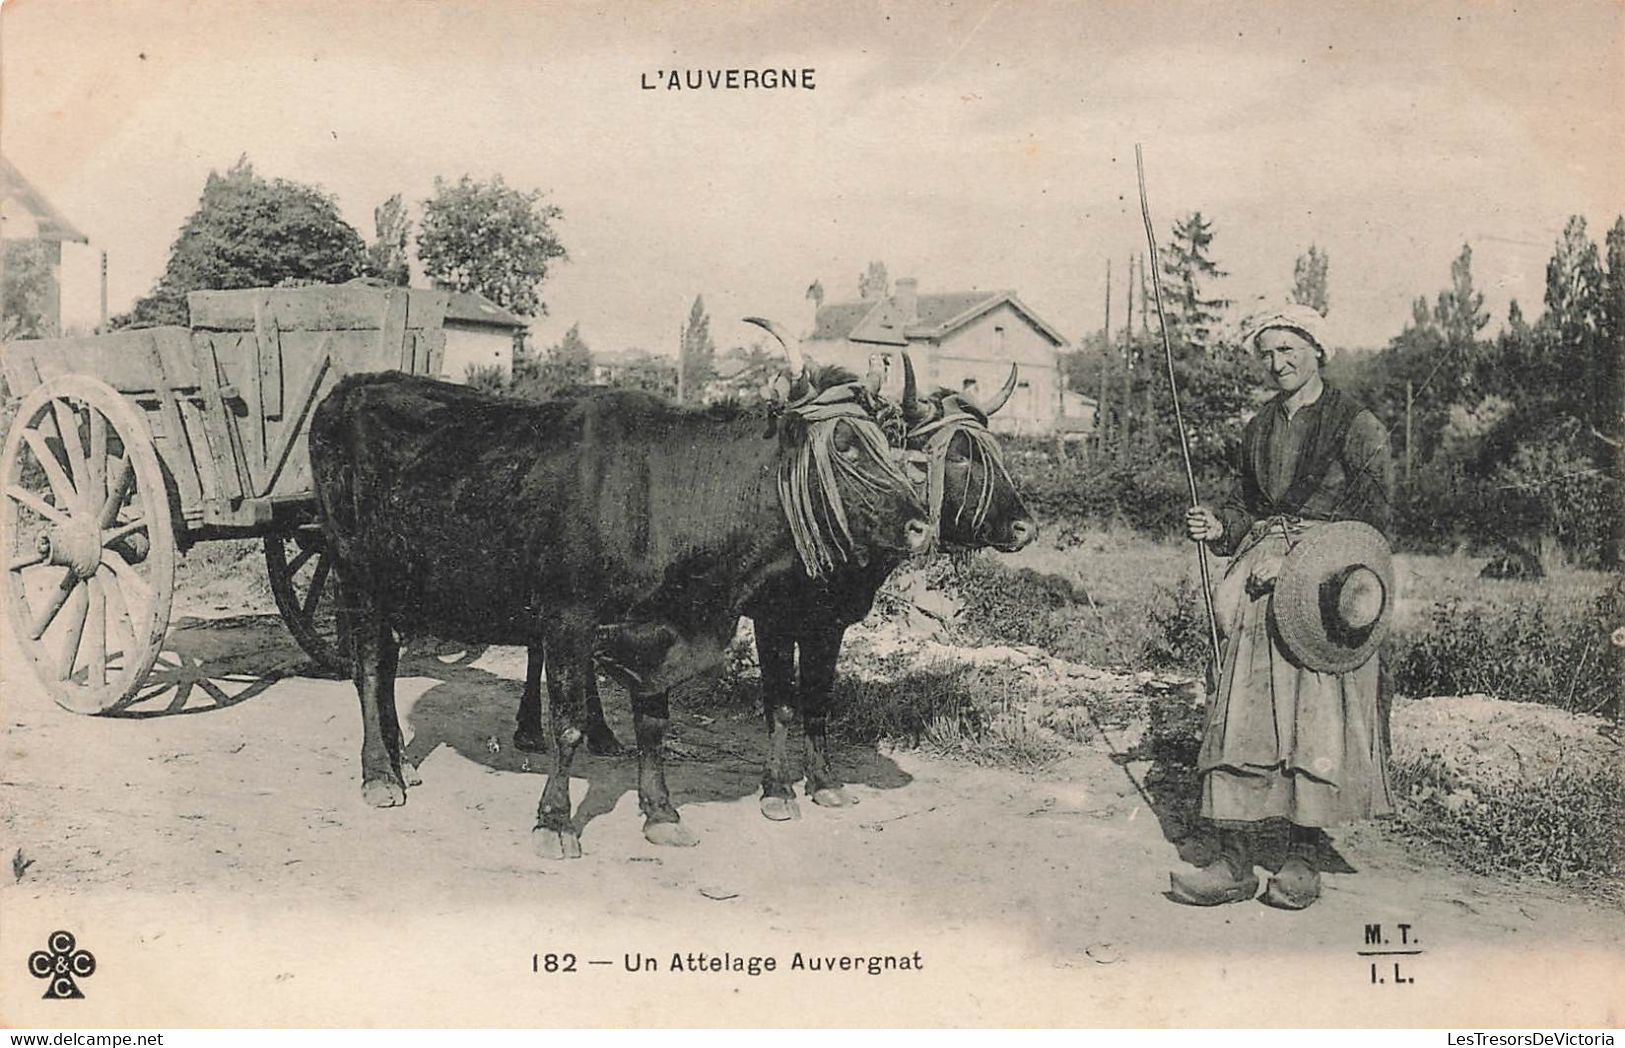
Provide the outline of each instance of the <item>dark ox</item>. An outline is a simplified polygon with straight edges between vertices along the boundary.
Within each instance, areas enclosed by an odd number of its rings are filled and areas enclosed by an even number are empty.
[[[844,564],[818,579],[795,567],[769,578],[742,606],[752,619],[761,669],[763,702],[770,738],[770,756],[764,775],[761,808],[766,817],[780,822],[799,817],[788,750],[788,730],[799,707],[803,717],[806,793],[818,805],[843,806],[853,803],[829,760],[827,717],[836,665],[846,629],[868,615],[880,587],[908,554],[889,552]],[[925,493],[943,545],[960,550],[990,547],[1009,552],[1022,548],[1039,533],[1002,462],[999,446],[987,428],[988,417],[1006,404],[1018,380],[1015,367],[994,400],[983,407],[967,396],[940,389],[922,398],[918,393],[912,362],[905,352],[904,420],[906,453],[925,469]],[[533,651],[514,738],[518,749],[542,750],[541,664]],[[587,734],[592,752],[608,754],[620,749],[594,697]],[[762,324],[789,348],[789,339],[772,324]],[[799,650],[799,688],[796,659]]]
[[[649,394],[625,391],[537,404],[400,374],[348,377],[316,408],[310,432],[311,458],[324,532],[334,560],[363,719],[363,797],[377,807],[405,802],[400,733],[393,698],[399,636],[425,632],[465,642],[526,645],[545,659],[553,707],[554,762],[539,804],[535,841],[542,855],[559,858],[580,856],[567,787],[572,759],[583,737],[596,660],[628,687],[639,754],[638,788],[646,838],[657,844],[693,845],[668,794],[661,757],[670,687],[717,663],[735,630],[742,607],[766,581],[797,566],[821,575],[844,558],[917,549],[931,534],[920,503],[885,451],[883,437],[866,413],[838,390],[809,397],[804,367],[792,360],[798,404],[781,412],[683,409]]]

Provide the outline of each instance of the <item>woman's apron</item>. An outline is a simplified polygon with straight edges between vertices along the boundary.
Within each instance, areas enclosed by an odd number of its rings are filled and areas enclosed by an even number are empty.
[[[1315,672],[1290,662],[1269,619],[1270,594],[1247,584],[1253,568],[1281,562],[1294,542],[1322,522],[1276,516],[1257,521],[1241,543],[1215,593],[1215,612],[1224,641],[1224,662],[1216,692],[1210,702],[1198,766],[1203,782],[1202,815],[1223,822],[1250,822],[1280,817],[1302,826],[1323,827],[1391,812],[1393,807],[1378,718],[1378,663],[1375,657],[1354,671],[1342,674]]]

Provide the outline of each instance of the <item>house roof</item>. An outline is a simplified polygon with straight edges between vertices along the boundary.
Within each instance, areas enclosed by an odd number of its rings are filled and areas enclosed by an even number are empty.
[[[1065,345],[1065,338],[1018,299],[1013,290],[917,294],[914,318],[904,318],[895,296],[882,299],[832,304],[818,309],[811,341],[851,341],[890,345],[906,345],[910,339],[939,339],[1006,303],[1056,346]]]
[[[17,202],[26,210],[36,228],[31,237],[43,240],[88,243],[88,238],[81,232],[30,184],[7,158],[0,156],[0,200]]]
[[[528,322],[476,292],[450,292],[446,315],[446,321],[492,325],[517,329],[530,327]]]

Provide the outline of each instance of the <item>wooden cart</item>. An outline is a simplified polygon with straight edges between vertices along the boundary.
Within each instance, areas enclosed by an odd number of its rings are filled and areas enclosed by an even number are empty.
[[[3,445],[4,505],[0,509],[0,554],[6,557],[4,605],[8,630],[45,687],[62,707],[81,713],[107,712],[138,698],[168,630],[176,554],[203,540],[260,536],[276,606],[301,647],[320,662],[342,669],[331,610],[330,573],[318,530],[306,439],[313,408],[344,373],[394,369],[438,375],[445,348],[445,292],[349,285],[191,293],[188,297],[191,325],[128,330],[90,337],[13,342],[3,347],[5,375],[12,395],[22,398]]]

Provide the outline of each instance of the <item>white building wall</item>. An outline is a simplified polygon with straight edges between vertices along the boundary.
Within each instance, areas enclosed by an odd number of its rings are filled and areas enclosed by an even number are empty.
[[[496,366],[505,374],[511,374],[513,353],[513,336],[511,331],[501,328],[456,326],[449,324],[444,329],[446,342],[441,371],[441,377],[454,382],[465,382],[471,368]]]

